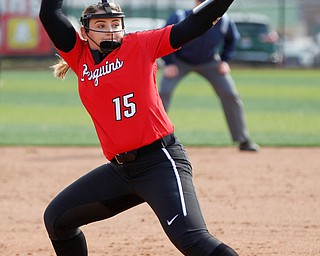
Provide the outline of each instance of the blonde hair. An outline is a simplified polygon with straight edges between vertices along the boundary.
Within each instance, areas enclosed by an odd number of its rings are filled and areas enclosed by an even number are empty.
[[[67,73],[70,68],[70,67],[66,61],[59,55],[57,53],[57,55],[59,58],[58,62],[50,67],[51,69],[52,67],[54,76],[63,80],[65,79]]]

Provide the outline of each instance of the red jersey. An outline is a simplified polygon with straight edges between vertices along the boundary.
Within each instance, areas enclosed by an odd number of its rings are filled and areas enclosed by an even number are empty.
[[[134,33],[124,36],[121,46],[113,51],[99,64],[95,63],[87,43],[80,38],[78,34],[75,46],[69,53],[58,51],[63,58],[77,75],[78,79],[78,87],[81,100],[91,117],[93,121],[104,155],[110,160],[117,154],[139,148],[173,132],[174,128],[163,107],[156,83],[156,74],[157,68],[156,59],[174,51],[170,44],[169,36],[172,26],[160,29]]]

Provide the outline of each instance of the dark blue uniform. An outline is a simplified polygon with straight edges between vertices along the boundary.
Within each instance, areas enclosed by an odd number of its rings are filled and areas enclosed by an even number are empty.
[[[187,63],[193,65],[197,65],[204,64],[209,62],[213,59],[215,55],[223,61],[227,61],[231,60],[235,53],[236,46],[240,37],[240,35],[233,21],[225,14],[222,18],[213,28],[209,30],[201,36],[184,45],[181,49],[170,55],[163,57],[164,62],[165,61],[166,65],[174,63],[172,57],[175,56]],[[178,10],[167,20],[167,25],[171,24],[175,24],[181,21],[191,13],[191,10]]]
[[[240,35],[234,23],[226,13],[215,26],[200,36],[182,46],[181,49],[169,55],[163,57],[166,66],[173,64],[178,68],[178,74],[174,77],[169,77],[164,74],[161,83],[159,92],[165,108],[168,111],[172,96],[175,88],[182,78],[191,72],[195,72],[207,79],[219,97],[225,114],[226,119],[233,141],[239,143],[242,150],[258,151],[258,145],[251,143],[249,133],[247,129],[244,114],[243,103],[237,91],[234,81],[229,73],[220,73],[219,66],[222,62],[225,63],[232,59],[235,53],[236,48]],[[181,21],[190,14],[193,10],[178,10],[168,19],[167,24],[175,24]]]

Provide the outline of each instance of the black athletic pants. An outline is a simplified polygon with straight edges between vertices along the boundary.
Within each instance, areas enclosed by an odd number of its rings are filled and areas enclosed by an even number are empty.
[[[79,227],[92,222],[106,219],[139,204],[145,202],[149,204],[159,219],[164,230],[174,245],[185,255],[193,255],[198,256],[213,255],[212,252],[222,243],[208,233],[197,199],[192,180],[192,168],[183,146],[177,140],[174,144],[144,156],[139,157],[136,161],[121,165],[112,162],[100,166],[82,177],[69,186],[54,198],[45,211],[44,219],[47,231],[58,256],[84,256],[88,254],[85,239]]]

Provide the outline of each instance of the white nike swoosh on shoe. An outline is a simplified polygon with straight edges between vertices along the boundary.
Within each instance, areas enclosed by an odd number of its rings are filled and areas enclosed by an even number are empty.
[[[167,224],[170,226],[173,222],[179,215],[180,214],[175,215],[170,221],[168,220],[167,219]]]

